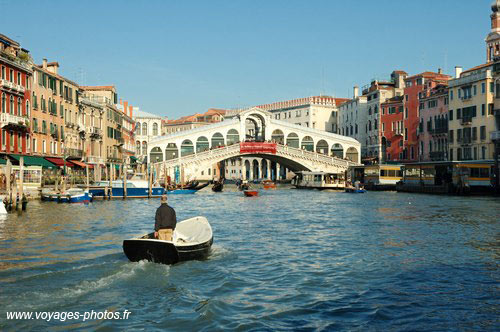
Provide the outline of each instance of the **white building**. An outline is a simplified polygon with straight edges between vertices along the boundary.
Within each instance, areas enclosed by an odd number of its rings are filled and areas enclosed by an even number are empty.
[[[152,138],[154,138],[161,136],[162,121],[163,119],[162,117],[157,115],[142,111],[137,107],[133,107],[133,118],[136,123],[135,133],[136,145],[136,157],[143,161],[147,154],[147,150],[149,142]]]
[[[367,155],[367,148],[365,143],[367,139],[367,131],[364,129],[367,127],[368,117],[367,95],[359,95],[359,87],[355,86],[353,98],[344,103],[339,106],[338,119],[338,134],[355,138],[357,140],[362,144],[361,153],[363,157]]]

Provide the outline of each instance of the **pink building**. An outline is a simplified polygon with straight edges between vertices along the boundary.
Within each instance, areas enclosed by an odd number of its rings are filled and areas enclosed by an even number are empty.
[[[419,161],[440,161],[447,160],[448,142],[448,84],[431,84],[435,82],[429,82],[425,89],[419,93],[419,118],[420,120],[418,129]]]

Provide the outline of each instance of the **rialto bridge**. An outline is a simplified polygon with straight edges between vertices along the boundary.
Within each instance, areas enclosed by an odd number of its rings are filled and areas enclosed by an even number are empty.
[[[282,173],[283,168],[293,171],[320,171],[336,173],[344,172],[350,165],[356,165],[360,163],[360,143],[352,138],[289,123],[273,119],[272,114],[257,108],[252,108],[221,122],[156,138],[151,141],[148,147],[148,158],[157,175],[161,177],[165,175],[177,176],[181,174],[183,180],[195,179],[202,180],[207,180],[215,178],[214,169],[218,162],[237,157],[251,157],[262,158],[266,161],[267,172],[263,169],[261,173],[269,178],[271,173],[276,174]],[[247,160],[247,170],[241,173],[244,180],[250,173],[250,179],[256,175],[252,164],[248,170],[249,165]]]

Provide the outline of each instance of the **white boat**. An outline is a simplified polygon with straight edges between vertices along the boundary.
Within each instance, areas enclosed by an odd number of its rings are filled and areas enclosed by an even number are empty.
[[[297,188],[302,189],[321,189],[319,190],[328,189],[345,189],[345,181],[343,173],[337,173],[315,172],[301,171],[303,172],[297,172],[296,177],[292,180],[292,184]]]
[[[147,198],[149,195],[149,184],[142,174],[135,174],[131,179],[127,179],[126,188],[127,186],[127,197],[132,198],[138,198],[143,197]],[[95,197],[105,197],[105,188],[111,187],[111,192],[112,196],[116,198],[122,197],[124,196],[123,185],[123,179],[111,181],[111,186],[110,185],[110,181],[99,181],[89,187],[90,193]],[[152,197],[160,197],[166,190],[162,187],[157,185],[152,187]]]
[[[66,191],[62,193],[58,196],[58,202],[71,203],[88,202],[92,201],[92,194],[87,191],[80,188],[71,188]]]
[[[150,233],[137,238],[129,239],[123,241],[123,249],[125,254],[129,260],[134,262],[142,260],[146,260],[157,263],[168,264],[174,264],[178,262],[189,260],[206,258],[209,254],[213,239],[212,229],[206,217],[198,216],[177,223],[173,236],[173,240],[169,241],[159,240],[154,238],[154,233]]]

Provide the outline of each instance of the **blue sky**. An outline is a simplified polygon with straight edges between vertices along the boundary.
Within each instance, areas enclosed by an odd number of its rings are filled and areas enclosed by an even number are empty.
[[[1,15],[0,32],[18,41],[31,52],[37,64],[45,57],[60,64],[60,73],[82,85],[116,85],[120,97],[148,112],[175,118],[185,115],[204,112],[209,108],[237,108],[321,94],[343,97],[352,97],[352,85],[367,85],[373,77],[387,78],[393,69],[402,69],[411,74],[442,68],[451,75],[456,64],[468,68],[485,62],[484,39],[490,29],[490,0],[398,0],[262,1],[258,0],[246,1],[98,1],[0,0],[0,12],[20,15]]]

